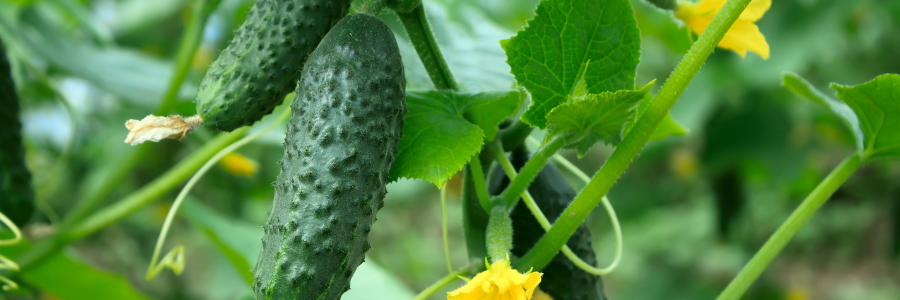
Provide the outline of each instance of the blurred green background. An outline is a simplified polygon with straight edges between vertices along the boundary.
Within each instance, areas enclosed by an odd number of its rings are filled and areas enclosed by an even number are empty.
[[[624,228],[625,254],[619,269],[603,278],[610,299],[713,299],[806,195],[839,161],[854,151],[851,134],[837,117],[779,86],[783,70],[799,73],[825,92],[828,83],[859,84],[884,73],[900,72],[900,0],[779,0],[758,23],[772,50],[768,61],[750,53],[744,60],[733,52],[717,49],[671,111],[673,118],[691,130],[691,134],[650,143],[609,194]],[[155,110],[169,82],[176,53],[194,2],[185,0],[0,0],[0,35],[10,51],[22,104],[28,163],[44,214],[24,231],[34,240],[53,232],[59,219],[133,148],[124,143],[126,119],[139,119]],[[236,176],[217,166],[199,181],[175,222],[164,251],[182,243],[186,248],[186,270],[179,277],[166,270],[151,282],[143,280],[163,219],[177,191],[171,191],[149,207],[73,245],[41,267],[14,279],[23,286],[19,291],[0,294],[4,299],[252,299],[243,277],[254,262],[281,157],[284,128],[280,127],[237,152],[259,163],[253,176]],[[811,220],[755,284],[744,299],[900,299],[900,163],[876,162],[858,171]],[[388,198],[371,234],[373,248],[344,299],[393,299],[382,295],[413,295],[447,273],[442,244],[438,190],[426,182],[402,180],[388,186]],[[470,91],[500,90],[514,84],[498,41],[510,37],[530,19],[537,0],[425,0],[425,6],[443,51],[457,79]],[[667,13],[632,0],[643,39],[637,84],[665,79],[691,44],[690,34]],[[252,0],[222,0],[207,22],[200,47],[178,96],[177,112],[194,115],[193,98],[206,67],[225,46],[251,6]],[[152,154],[140,163],[106,200],[109,204],[138,189],[215,136],[203,128],[179,142],[171,140],[148,146]],[[381,17],[397,32],[410,88],[429,88],[431,84],[395,15],[385,10]],[[461,225],[459,176],[449,184],[450,254],[456,267],[467,264]],[[613,258],[614,242],[607,215],[599,209],[589,219],[599,260],[603,266]],[[565,155],[589,175],[596,171],[613,149],[599,145],[581,160],[566,151]],[[14,257],[18,250],[0,249],[0,253]],[[446,298],[440,291],[432,299]],[[576,189],[583,185],[572,177]]]

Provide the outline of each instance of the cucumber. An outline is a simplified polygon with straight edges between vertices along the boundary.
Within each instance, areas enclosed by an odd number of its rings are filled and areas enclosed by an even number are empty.
[[[256,299],[338,299],[348,289],[351,276],[364,259],[364,254],[370,247],[368,236],[386,192],[386,186],[404,121],[406,81],[399,51],[393,33],[379,18],[366,14],[352,14],[341,20],[325,37],[306,63],[291,109],[293,114],[288,126],[281,172],[275,184],[275,199],[264,229],[265,234],[254,277],[253,289]]]
[[[544,272],[539,288],[556,300],[606,300],[601,277],[587,273],[573,264],[564,254],[560,253],[540,272]],[[551,164],[547,164],[538,174],[528,189],[538,206],[551,223],[555,221],[577,194],[557,168]],[[525,255],[537,242],[545,232],[523,202],[520,201],[511,214],[513,225],[513,245],[512,254],[518,256]],[[566,243],[573,252],[588,264],[596,265],[596,259],[592,246],[589,230],[583,223]],[[492,195],[500,194],[510,181],[501,170],[494,170],[490,176],[489,191]],[[512,152],[512,163],[518,170],[527,162],[529,155],[522,146]]]
[[[210,66],[200,85],[196,103],[198,113],[208,127],[216,130],[229,131],[252,124],[273,111],[274,107],[282,103],[285,97],[295,86],[309,53],[314,50],[322,38],[348,11],[351,1],[347,0],[257,0],[244,22],[235,32],[234,37],[228,46]]]
[[[2,42],[0,42],[0,211],[19,226],[24,225],[32,216],[34,212],[34,206],[33,202],[34,192],[31,186],[31,175],[25,164],[25,151],[23,144],[19,119],[19,102],[12,77],[10,64],[6,56],[6,52]]]

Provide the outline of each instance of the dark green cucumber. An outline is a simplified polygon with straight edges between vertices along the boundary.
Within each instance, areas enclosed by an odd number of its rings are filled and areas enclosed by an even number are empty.
[[[601,277],[587,273],[573,264],[564,254],[560,253],[542,270],[543,274],[539,288],[556,300],[604,300],[605,296]],[[547,164],[538,174],[528,189],[536,203],[551,223],[555,221],[577,194],[561,173],[553,164]],[[511,214],[513,225],[513,255],[522,256],[535,245],[545,232],[523,202],[520,201]],[[592,246],[589,230],[583,223],[566,243],[572,251],[586,263],[596,265],[596,258]],[[510,182],[501,170],[495,170],[490,177],[489,190],[492,194],[499,194]],[[512,159],[513,165],[518,169],[525,165],[529,155],[522,146],[513,151]]]
[[[309,53],[314,50],[322,38],[348,11],[351,1],[347,0],[256,0],[245,21],[235,32],[234,39],[210,66],[200,85],[197,100],[197,112],[208,127],[216,130],[229,131],[252,124],[273,111],[274,107],[282,103],[285,96],[293,90]]]
[[[0,41],[0,211],[16,224],[21,226],[31,218],[34,212],[34,206],[33,202],[34,194],[31,184],[31,175],[25,164],[25,151],[23,144],[19,119],[19,102],[11,72],[11,67],[6,55],[6,50]]]
[[[256,299],[338,299],[349,287],[350,279],[369,248],[368,235],[386,193],[385,187],[401,133],[405,112],[405,79],[398,46],[392,32],[379,18],[366,14],[353,14],[342,19],[325,37],[306,63],[292,106],[293,116],[288,126],[281,172],[275,184],[275,198],[265,229],[262,249],[258,259],[253,286]]]

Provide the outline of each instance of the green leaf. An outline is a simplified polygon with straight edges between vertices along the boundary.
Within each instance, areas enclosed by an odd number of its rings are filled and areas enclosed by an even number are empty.
[[[843,119],[845,123],[851,130],[855,137],[858,150],[862,151],[864,147],[864,135],[857,116],[853,109],[845,103],[828,96],[817,89],[813,85],[797,74],[786,71],[783,75],[782,85],[797,95],[810,100],[829,109]]]
[[[638,104],[655,84],[655,80],[638,90],[622,90],[615,92],[604,92],[600,94],[588,94],[583,99],[570,101],[556,107],[547,114],[548,126],[546,139],[563,138],[566,143],[565,147],[577,149],[579,157],[583,156],[596,142],[602,140],[608,144],[616,145],[621,141],[626,124],[634,117]]]
[[[181,209],[187,219],[209,236],[213,242],[235,267],[245,280],[248,286],[252,284],[253,276],[252,271],[257,259],[261,246],[259,242],[263,235],[263,231],[261,227],[224,216],[192,199],[188,199],[183,204]]]
[[[465,164],[482,146],[485,138],[492,139],[497,130],[497,125],[504,119],[512,115],[522,102],[522,93],[518,90],[478,93],[458,93],[443,91],[407,91],[407,112],[403,129],[403,136],[399,142],[398,150],[391,172],[391,179],[406,178],[427,180],[435,184],[440,188],[445,181],[462,168]]]
[[[862,157],[867,159],[884,158],[900,158],[900,74],[883,74],[868,82],[853,86],[848,86],[832,83],[831,88],[837,91],[837,97],[844,101],[856,114],[859,119],[859,124],[864,136],[863,142]]]
[[[41,263],[15,274],[17,278],[22,280],[27,285],[34,286],[58,299],[75,300],[115,299],[128,300],[143,300],[148,298],[136,291],[123,276],[100,271],[84,263],[74,259],[62,252],[58,252],[45,259]],[[30,250],[31,246],[26,240],[18,244],[0,247],[1,254],[13,259]],[[9,231],[4,231],[4,238],[8,238]]]
[[[516,80],[531,92],[533,101],[521,120],[544,129],[548,124],[547,113],[567,100],[574,90],[581,71],[587,68],[591,70],[585,74],[586,91],[591,94],[634,88],[634,78],[640,54],[640,33],[637,27],[632,8],[628,0],[583,1],[579,0],[549,0],[540,2],[535,12],[535,18],[527,23],[527,27],[509,40],[500,41],[508,57],[507,61]]]
[[[661,140],[669,136],[683,136],[689,134],[690,130],[678,123],[668,113],[657,127],[652,135],[651,134],[650,140],[655,141]],[[634,125],[640,118],[654,97],[651,93],[646,93],[641,102],[636,109],[635,116],[626,126],[623,136],[627,135],[631,130]]]

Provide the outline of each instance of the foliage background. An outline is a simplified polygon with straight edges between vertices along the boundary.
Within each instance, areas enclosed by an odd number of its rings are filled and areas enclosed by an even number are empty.
[[[779,85],[782,71],[797,72],[825,91],[826,83],[859,84],[880,74],[900,71],[900,34],[900,1],[797,0],[775,2],[758,24],[772,48],[768,61],[751,54],[745,59],[724,49],[715,52],[672,110],[672,117],[692,130],[689,135],[650,143],[609,194],[623,224],[626,254],[618,270],[603,279],[611,299],[707,299],[715,297],[792,210],[841,159],[853,151],[852,137],[837,117],[807,101],[799,99]],[[53,229],[55,214],[64,215],[127,151],[123,121],[153,112],[167,86],[179,40],[190,14],[191,0],[66,0],[20,1],[0,0],[0,37],[21,49],[14,71],[22,101],[29,166],[40,201],[53,212],[26,231],[35,236]],[[256,175],[241,178],[216,167],[201,180],[177,219],[164,250],[181,243],[187,248],[187,267],[180,277],[167,272],[150,282],[143,279],[161,225],[176,190],[138,213],[74,245],[37,271],[16,279],[25,286],[20,292],[0,294],[0,298],[23,299],[141,299],[250,299],[249,288],[232,261],[254,256],[273,195],[272,185],[282,153],[283,127],[238,151],[260,163]],[[854,175],[814,217],[761,277],[744,299],[899,299],[900,289],[900,164],[883,162],[868,165]],[[372,232],[368,268],[359,272],[346,299],[364,299],[391,292],[412,295],[446,274],[441,234],[438,192],[430,183],[403,180],[389,186],[388,198]],[[511,37],[531,16],[536,0],[425,0],[439,42],[457,79],[470,91],[500,90],[513,85],[499,40]],[[643,39],[637,84],[665,79],[690,46],[691,36],[669,14],[632,0]],[[249,0],[222,0],[207,24],[202,43],[179,95],[178,113],[192,115],[197,86],[207,66],[225,45],[253,2]],[[167,141],[151,146],[153,154],[138,166],[108,199],[110,203],[146,184],[214,135],[201,129],[181,142]],[[394,14],[385,12],[382,17],[398,34],[410,88],[428,88],[431,84]],[[451,256],[456,267],[465,264],[458,177],[448,185]],[[601,265],[613,258],[614,243],[608,219],[601,209],[589,219]],[[600,145],[579,161],[573,153],[564,153],[588,174],[595,172],[612,150]],[[17,252],[7,247],[0,252],[12,256]],[[68,109],[52,91],[59,90]]]

